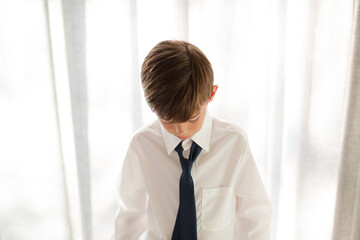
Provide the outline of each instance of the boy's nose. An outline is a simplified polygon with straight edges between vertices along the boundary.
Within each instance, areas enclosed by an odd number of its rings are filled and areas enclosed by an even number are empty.
[[[183,123],[177,123],[179,124],[175,124],[175,130],[178,135],[182,135],[184,133],[185,127]]]

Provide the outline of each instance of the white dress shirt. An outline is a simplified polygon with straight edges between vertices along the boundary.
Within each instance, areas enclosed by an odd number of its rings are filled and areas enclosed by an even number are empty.
[[[271,206],[257,167],[250,151],[246,135],[237,125],[212,118],[207,112],[202,129],[189,140],[183,142],[184,151],[188,150],[193,140],[203,149],[194,163],[191,172],[194,184],[196,207],[198,239],[203,240],[270,240]],[[115,218],[115,240],[150,240],[171,239],[179,205],[179,182],[182,171],[178,155],[174,149],[181,140],[164,129],[157,119],[152,125],[137,131],[130,144],[123,165],[118,184],[120,207]]]

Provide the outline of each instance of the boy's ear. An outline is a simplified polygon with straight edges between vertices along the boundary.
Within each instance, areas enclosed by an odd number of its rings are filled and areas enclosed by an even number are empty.
[[[213,90],[210,97],[209,102],[211,102],[215,96],[216,93],[218,88],[218,85],[213,85]]]

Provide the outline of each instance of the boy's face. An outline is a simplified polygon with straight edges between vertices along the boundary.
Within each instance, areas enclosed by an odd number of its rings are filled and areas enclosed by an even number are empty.
[[[177,123],[171,123],[161,119],[159,119],[163,127],[170,133],[179,138],[183,140],[191,138],[194,135],[201,129],[205,118],[207,106],[207,103],[200,107],[200,112],[197,112],[199,113],[193,115],[187,122]]]
[[[204,103],[200,108],[200,111],[194,114],[187,122],[177,123],[173,123],[165,121],[166,120],[159,119],[163,127],[170,133],[179,138],[183,140],[191,138],[194,135],[201,129],[206,115],[206,111],[208,103]],[[214,85],[213,91],[209,100],[210,103],[213,99],[217,90],[218,86]]]

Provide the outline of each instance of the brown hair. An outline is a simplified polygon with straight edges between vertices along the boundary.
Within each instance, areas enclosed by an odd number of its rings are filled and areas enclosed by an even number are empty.
[[[210,62],[202,51],[194,45],[184,41],[163,41],[157,44],[149,53],[146,57],[142,65],[141,76],[142,85],[144,92],[145,98],[150,108],[163,120],[175,122],[186,122],[195,114],[199,111],[201,105],[208,101],[211,95],[213,87],[213,71]]]

